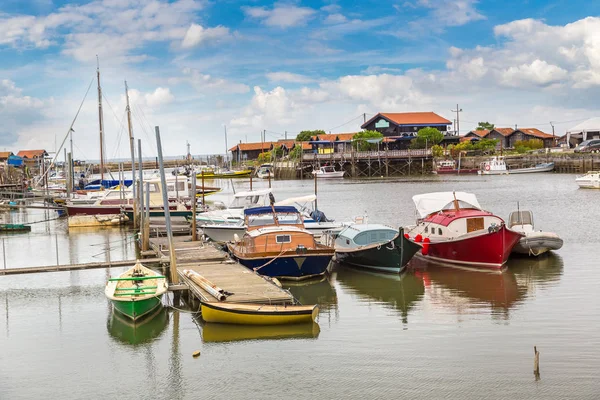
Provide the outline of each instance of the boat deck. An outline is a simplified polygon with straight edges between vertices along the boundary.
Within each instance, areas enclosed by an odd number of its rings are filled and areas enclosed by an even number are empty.
[[[186,285],[193,296],[202,302],[218,302],[217,300],[185,275],[183,270],[191,270],[201,275],[215,285],[226,291],[234,294],[227,297],[226,302],[273,304],[293,304],[294,300],[292,295],[249,269],[230,259],[228,255],[211,244],[203,243],[199,241],[192,242],[190,236],[172,238],[175,253],[176,251],[177,268],[180,279]],[[170,254],[167,238],[150,238],[150,246],[159,257],[168,258]]]

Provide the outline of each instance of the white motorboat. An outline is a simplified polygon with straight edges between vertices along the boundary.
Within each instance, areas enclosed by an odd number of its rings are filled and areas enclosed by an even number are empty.
[[[554,162],[536,164],[534,167],[512,169],[507,167],[503,156],[498,156],[491,159],[480,164],[480,169],[477,174],[484,175],[516,174],[542,172],[549,172],[554,170]]]
[[[343,178],[343,177],[345,173],[344,171],[336,171],[334,167],[332,166],[323,166],[318,169],[319,170],[314,170],[312,173],[318,177],[316,178]]]
[[[600,171],[590,171],[583,175],[577,177],[575,181],[579,186],[581,188],[596,189],[600,189]]]
[[[274,169],[273,164],[268,163],[266,164],[262,164],[257,171],[257,177],[261,179],[266,179],[275,177],[274,176]]]
[[[305,205],[312,203],[316,200],[316,195],[309,195],[307,196],[289,198],[276,203],[275,206],[285,206],[292,205],[296,207],[302,215],[305,229],[312,233],[315,237],[320,237],[326,231],[342,227],[342,223],[337,222],[327,219],[323,212],[316,210],[311,210]],[[235,234],[239,237],[243,236],[246,231],[246,226],[242,220],[232,220],[228,222],[218,222],[214,221],[199,223],[198,227],[202,230],[203,234],[216,242],[228,242],[234,240]]]
[[[269,194],[271,194],[271,189],[263,189],[261,190],[248,191],[236,193],[231,203],[226,208],[223,204],[221,209],[204,212],[197,215],[196,219],[199,226],[204,225],[236,224],[244,220],[244,209],[269,205]]]
[[[517,232],[524,234],[526,236],[521,238],[513,248],[512,252],[515,253],[533,256],[537,256],[551,250],[557,250],[561,248],[563,244],[563,240],[554,232],[537,231],[534,229],[533,216],[532,211],[516,211],[509,214],[509,228]]]

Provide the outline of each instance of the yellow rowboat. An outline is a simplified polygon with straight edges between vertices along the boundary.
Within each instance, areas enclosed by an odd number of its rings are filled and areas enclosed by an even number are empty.
[[[293,324],[313,322],[318,314],[319,309],[318,305],[300,306],[229,303],[203,302],[201,306],[202,318],[207,322],[211,322],[244,325],[274,325]]]
[[[243,170],[239,171],[235,171],[215,172],[204,172],[204,179],[219,179],[223,178],[224,179],[233,178],[248,177],[252,174],[253,170]],[[202,178],[202,173],[197,174],[197,179]]]

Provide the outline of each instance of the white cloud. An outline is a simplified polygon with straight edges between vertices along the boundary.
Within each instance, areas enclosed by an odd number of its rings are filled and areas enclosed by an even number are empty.
[[[249,17],[260,20],[267,26],[282,28],[285,28],[305,25],[310,18],[317,12],[311,8],[279,3],[276,3],[272,9],[270,9],[263,7],[243,7],[244,13]]]
[[[419,0],[418,4],[424,7],[432,9],[432,15],[435,20],[446,26],[461,26],[473,21],[486,19],[487,18],[478,12],[475,6],[478,2],[477,0]]]
[[[198,92],[202,93],[215,92],[220,94],[227,93],[246,93],[250,90],[247,85],[230,81],[222,78],[218,78],[214,77],[209,74],[204,74],[199,70],[192,68],[184,68],[182,71],[182,76],[170,78],[168,83],[175,84],[191,84]]]
[[[186,33],[182,43],[182,48],[191,48],[203,43],[210,41],[216,41],[227,38],[231,35],[228,27],[219,26],[212,28],[205,28],[200,25],[192,23]]]
[[[344,15],[337,13],[333,14],[331,14],[326,17],[324,22],[327,24],[338,24],[343,23],[347,21],[347,19]]]
[[[502,72],[502,83],[508,86],[520,87],[523,83],[528,84],[532,84],[541,86],[545,86],[561,82],[568,76],[568,72],[562,68],[546,63],[548,62],[537,59],[528,64],[524,64],[517,66],[512,66]],[[476,60],[482,60],[480,57]]]
[[[43,113],[46,103],[40,99],[22,94],[22,88],[17,87],[13,81],[6,79],[0,81],[0,120],[3,122],[0,125],[0,146],[15,143],[18,137],[17,132],[22,129],[43,118]]]
[[[311,78],[303,75],[287,72],[281,71],[279,72],[275,72],[267,73],[266,76],[269,80],[269,81],[276,82],[303,83],[309,83],[315,80]]]
[[[363,74],[370,75],[385,73],[398,73],[402,72],[402,69],[389,67],[374,66],[370,66],[360,72]]]

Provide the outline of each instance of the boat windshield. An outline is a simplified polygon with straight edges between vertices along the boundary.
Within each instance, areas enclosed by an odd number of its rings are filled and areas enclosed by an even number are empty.
[[[322,171],[325,172],[336,172],[333,166],[324,166],[326,167],[322,167]]]
[[[263,215],[250,216],[248,220],[248,227],[267,226],[271,225],[275,225],[273,214],[261,214]],[[299,213],[276,213],[277,218],[280,225],[298,225],[302,224],[302,220]]]
[[[256,206],[258,205],[262,205],[264,196],[260,195],[248,195],[250,196],[239,197],[235,197],[229,207],[229,208],[234,209],[243,209]]]

